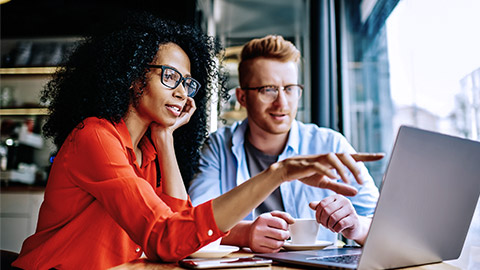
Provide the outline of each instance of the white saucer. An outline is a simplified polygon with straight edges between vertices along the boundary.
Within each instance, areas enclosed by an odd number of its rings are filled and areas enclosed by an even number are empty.
[[[218,249],[202,249],[190,255],[189,257],[196,258],[218,258],[223,257],[231,253],[239,250],[239,247],[233,246],[224,245],[220,245]]]
[[[284,249],[289,250],[305,250],[322,249],[333,244],[333,243],[329,241],[324,241],[318,240],[313,244],[294,244],[289,241],[286,241],[283,246]]]

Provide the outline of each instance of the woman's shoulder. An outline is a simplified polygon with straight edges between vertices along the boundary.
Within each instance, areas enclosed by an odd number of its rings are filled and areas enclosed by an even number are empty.
[[[97,138],[100,136],[114,135],[116,137],[118,131],[113,123],[105,119],[94,117],[90,117],[85,119],[75,128],[74,132],[74,136],[78,138],[81,137],[88,139],[92,139]]]
[[[84,118],[83,123],[86,125],[95,126],[93,125],[100,126],[109,126],[107,125],[113,126],[113,124],[109,121],[105,119],[96,117],[89,117],[85,119]]]
[[[115,129],[115,124],[105,119],[100,118],[96,117],[89,117],[85,119],[84,118],[83,122],[78,125],[77,128],[85,130],[96,130],[111,129]]]

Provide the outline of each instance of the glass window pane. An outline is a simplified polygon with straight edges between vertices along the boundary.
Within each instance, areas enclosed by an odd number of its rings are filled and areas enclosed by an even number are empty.
[[[478,140],[480,136],[480,37],[478,34],[480,1],[470,0],[447,1],[427,0],[403,0],[399,1],[378,1],[374,8],[369,10],[354,1],[344,1],[341,30],[342,92],[344,133],[358,151],[381,152],[389,153],[399,126],[405,124]],[[389,157],[380,162],[368,164],[375,180],[379,185]],[[388,3],[396,3],[391,10]]]

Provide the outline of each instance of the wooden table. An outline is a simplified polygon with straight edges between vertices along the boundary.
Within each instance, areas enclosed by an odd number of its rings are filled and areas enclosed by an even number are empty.
[[[110,269],[113,270],[129,270],[133,269],[156,270],[177,270],[186,269],[179,266],[178,263],[165,263],[151,262],[144,259],[139,259],[134,261],[127,263],[121,265]],[[431,264],[422,266],[414,267],[402,268],[408,270],[457,270],[461,269],[444,262],[443,263]],[[249,270],[253,269],[266,270],[280,270],[303,269],[307,269],[307,267],[296,267],[288,266],[274,262],[271,266],[258,267],[238,268],[230,268],[233,269],[244,269]],[[243,251],[239,251],[231,254],[226,257],[240,257],[253,256],[253,254],[248,252]],[[224,269],[229,269],[227,268],[221,268]]]

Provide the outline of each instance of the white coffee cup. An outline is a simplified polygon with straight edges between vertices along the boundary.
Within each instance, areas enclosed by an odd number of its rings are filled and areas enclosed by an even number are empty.
[[[319,223],[317,223],[316,219],[304,218],[306,219],[294,219],[295,223],[290,225],[289,224],[289,228],[291,239],[291,243],[294,244],[306,245],[307,244],[315,244],[319,227]]]
[[[220,245],[222,238],[220,238],[216,240],[201,248],[199,251],[204,251],[219,250]]]

